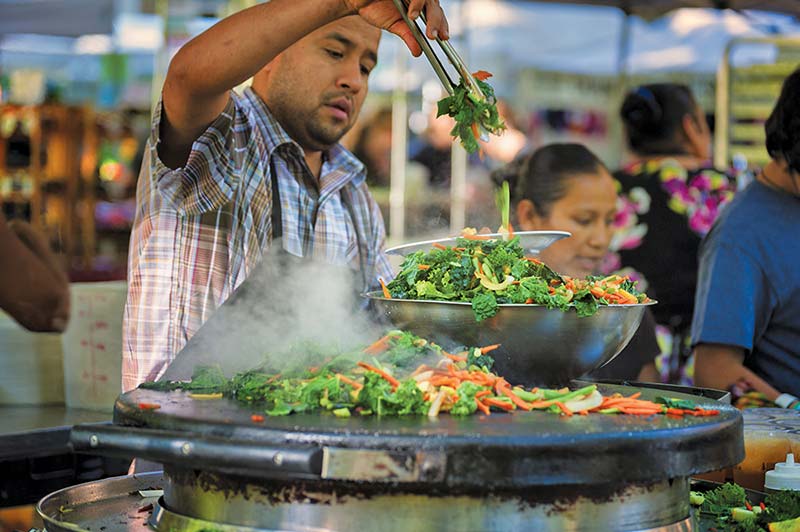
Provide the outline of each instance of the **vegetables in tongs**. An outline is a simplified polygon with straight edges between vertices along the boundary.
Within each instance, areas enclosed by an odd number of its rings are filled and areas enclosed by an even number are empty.
[[[407,14],[408,6],[407,0],[394,0],[395,5],[418,43],[449,96],[438,102],[438,116],[449,115],[457,122],[451,132],[451,136],[460,137],[463,147],[471,154],[479,149],[477,139],[488,140],[488,136],[480,131],[497,134],[506,128],[500,117],[496,107],[496,100],[493,89],[485,80],[492,75],[484,70],[471,74],[463,60],[450,43],[437,37],[435,40],[457,72],[460,78],[457,84],[453,82],[416,21],[410,19]],[[424,11],[421,16],[423,22],[427,23]]]
[[[438,116],[448,115],[454,119],[456,123],[451,131],[451,135],[460,138],[462,146],[471,154],[479,149],[478,140],[488,140],[485,135],[480,134],[482,130],[498,135],[507,127],[500,118],[496,105],[494,90],[485,80],[492,75],[487,72],[479,71],[471,75],[483,95],[476,94],[463,79],[454,88],[453,94],[444,98],[438,102]]]

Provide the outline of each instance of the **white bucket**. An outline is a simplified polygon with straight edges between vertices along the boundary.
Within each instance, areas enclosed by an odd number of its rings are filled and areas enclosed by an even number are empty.
[[[51,333],[34,333],[26,330],[4,312],[0,311],[0,404],[10,405],[15,404],[64,404],[64,382],[61,338],[59,334]]]
[[[65,393],[66,405],[71,408],[80,408],[112,412],[116,397],[121,393],[122,325],[122,319],[127,289],[125,281],[96,283],[72,283],[71,288],[71,318],[67,329],[63,335]]]

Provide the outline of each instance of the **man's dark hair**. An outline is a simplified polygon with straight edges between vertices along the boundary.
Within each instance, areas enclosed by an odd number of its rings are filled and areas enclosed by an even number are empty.
[[[504,180],[509,182],[512,202],[517,203],[523,199],[528,199],[533,203],[538,215],[544,217],[549,216],[553,204],[565,196],[567,189],[567,181],[577,176],[595,173],[606,168],[602,161],[583,145],[572,143],[558,143],[545,146],[526,156],[518,159],[492,173],[492,180],[500,186]]]
[[[697,104],[690,90],[686,85],[671,83],[659,83],[640,86],[626,95],[620,110],[620,115],[624,123],[628,142],[631,149],[640,154],[651,155],[668,155],[685,153],[684,141],[683,118],[688,114],[694,121]]]
[[[800,172],[800,67],[784,80],[781,93],[773,110],[765,124],[766,140],[766,150],[773,159],[784,159],[792,172]]]

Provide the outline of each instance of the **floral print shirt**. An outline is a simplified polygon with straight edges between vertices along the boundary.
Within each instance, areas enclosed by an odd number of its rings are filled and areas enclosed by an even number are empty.
[[[634,163],[615,174],[619,187],[618,211],[615,222],[616,232],[611,244],[611,252],[604,266],[605,272],[620,271],[639,281],[639,288],[647,290],[649,296],[660,303],[652,308],[657,323],[674,338],[669,342],[662,342],[662,350],[684,359],[689,348],[684,336],[688,337],[694,305],[694,295],[697,278],[697,257],[701,239],[710,229],[720,212],[732,199],[736,189],[734,179],[725,173],[711,168],[689,170],[673,159],[660,159]]]

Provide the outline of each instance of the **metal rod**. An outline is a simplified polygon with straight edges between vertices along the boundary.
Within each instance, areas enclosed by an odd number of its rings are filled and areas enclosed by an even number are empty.
[[[438,58],[431,47],[427,39],[415,21],[412,21],[407,14],[407,7],[402,0],[394,0],[395,5],[414,36],[432,67],[448,94],[454,94],[454,88],[456,84],[451,80]]]
[[[470,72],[467,66],[455,49],[449,42],[437,38],[436,40],[450,61],[454,66],[471,91],[481,100],[486,100],[486,97]]]
[[[407,52],[398,48],[395,58],[395,65],[398,75],[392,97],[392,137],[390,161],[389,228],[389,239],[401,242],[405,239],[405,201],[406,175],[408,159],[407,147],[408,133],[407,119],[408,111],[407,70]]]
[[[436,37],[436,41],[450,62],[456,69],[470,91],[481,100],[486,100],[486,96],[481,89],[470,72],[468,67],[456,50],[449,42]],[[420,16],[427,27],[427,17],[423,11]]]

